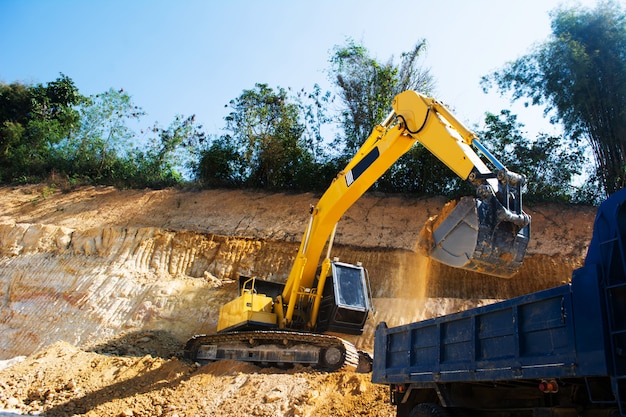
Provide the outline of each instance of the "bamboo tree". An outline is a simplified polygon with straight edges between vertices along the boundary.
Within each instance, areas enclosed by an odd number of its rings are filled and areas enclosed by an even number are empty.
[[[540,44],[530,53],[506,65],[503,69],[483,78],[483,85],[486,91],[494,85],[502,92],[512,91],[512,100],[528,98],[532,104],[545,105],[547,113],[552,112],[554,121],[562,123],[569,138],[578,146],[581,140],[586,141],[593,153],[596,166],[596,174],[605,193],[610,194],[626,186],[626,16],[623,9],[614,2],[600,2],[595,9],[567,8],[557,9],[552,14],[552,35],[547,41]]]

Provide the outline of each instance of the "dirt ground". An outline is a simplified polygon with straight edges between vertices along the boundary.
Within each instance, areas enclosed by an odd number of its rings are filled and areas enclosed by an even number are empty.
[[[383,416],[392,415],[392,410],[386,403],[386,390],[370,383],[368,374],[344,373],[320,373],[307,368],[299,368],[288,371],[272,368],[262,369],[250,364],[231,361],[215,363],[199,367],[174,357],[166,359],[147,354],[143,356],[121,356],[82,350],[64,342],[58,342],[0,373],[1,404],[23,412],[44,412],[48,416],[262,416],[352,416],[356,415]]]
[[[47,185],[0,188],[0,415],[29,414],[52,416],[354,416],[392,416],[395,412],[387,403],[387,390],[370,382],[370,375],[345,372],[324,373],[305,368],[282,370],[229,361],[200,367],[181,359],[183,342],[193,334],[215,331],[218,308],[236,293],[235,279],[242,274],[283,281],[295,255],[310,207],[320,196],[312,194],[271,194],[248,191],[117,190],[112,188],[86,187],[66,192]],[[347,261],[360,260],[370,269],[376,311],[362,336],[352,340],[360,349],[371,350],[373,329],[380,320],[396,325],[487,303],[564,283],[584,258],[591,233],[595,208],[545,205],[527,207],[533,221],[533,234],[526,261],[517,276],[507,281],[431,264],[416,253],[415,246],[422,224],[442,208],[445,198],[418,198],[366,194],[341,220],[336,239],[336,253]]]

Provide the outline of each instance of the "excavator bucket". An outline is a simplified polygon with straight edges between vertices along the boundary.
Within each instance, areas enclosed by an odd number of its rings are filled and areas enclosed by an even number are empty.
[[[444,206],[441,214],[428,220],[421,233],[419,243],[428,256],[446,265],[496,276],[510,278],[518,271],[524,258],[529,238],[529,224],[522,221],[522,217],[514,214],[506,216],[501,213],[509,213],[496,198],[491,198],[486,201],[471,197],[463,197],[457,202],[451,202]]]

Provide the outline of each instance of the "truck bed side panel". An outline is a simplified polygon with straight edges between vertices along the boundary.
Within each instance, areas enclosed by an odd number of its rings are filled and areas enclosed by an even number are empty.
[[[576,335],[573,318],[573,303],[570,284],[458,313],[393,328],[381,326],[377,329],[373,375],[373,381],[379,383],[477,381],[488,381],[506,379],[576,376],[581,372],[577,367]],[[605,363],[587,362],[585,371],[589,374],[605,371]],[[603,350],[603,340],[586,340],[585,350]],[[587,320],[598,323],[600,311],[593,310]]]

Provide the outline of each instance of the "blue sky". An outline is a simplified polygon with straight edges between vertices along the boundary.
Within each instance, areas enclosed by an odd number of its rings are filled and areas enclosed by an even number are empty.
[[[147,127],[156,121],[165,128],[178,113],[185,116],[194,114],[209,134],[219,133],[228,110],[225,105],[258,82],[274,87],[312,90],[315,82],[325,89],[332,88],[326,72],[332,48],[351,38],[362,44],[381,62],[413,48],[419,39],[425,38],[429,45],[422,64],[430,69],[437,82],[435,97],[452,107],[458,118],[470,125],[481,122],[486,111],[497,112],[503,108],[513,108],[530,133],[550,129],[539,109],[524,111],[522,106],[511,107],[507,98],[500,98],[496,91],[484,95],[479,84],[480,77],[527,53],[533,44],[546,40],[550,33],[549,11],[560,5],[595,7],[596,0],[567,1],[551,0],[390,0],[382,1],[360,0],[237,0],[227,1],[175,0],[0,0],[0,82],[45,83],[56,79],[61,72],[72,78],[83,95],[97,94],[111,88],[123,88],[147,114],[143,121]]]

